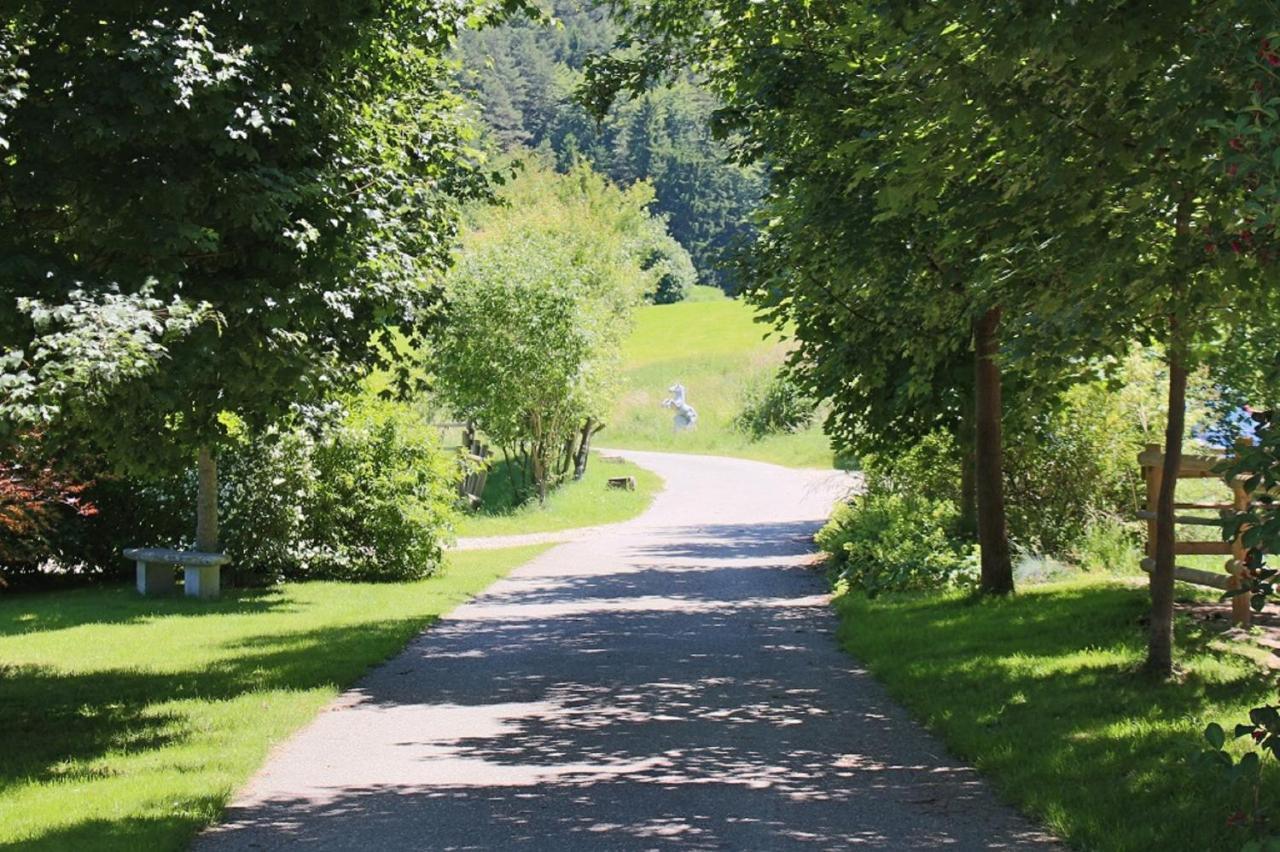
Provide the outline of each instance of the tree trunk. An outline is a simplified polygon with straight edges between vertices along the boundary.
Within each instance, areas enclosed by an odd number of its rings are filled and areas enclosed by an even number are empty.
[[[1171,318],[1171,336],[1169,354],[1168,416],[1165,437],[1162,474],[1156,512],[1155,564],[1150,575],[1149,586],[1152,605],[1149,622],[1149,642],[1145,669],[1157,677],[1167,677],[1173,673],[1173,652],[1174,544],[1174,500],[1185,425],[1185,396],[1187,381],[1186,351],[1175,320]]]
[[[574,461],[574,473],[573,477],[575,481],[581,480],[585,474],[589,459],[591,441],[595,433],[604,427],[597,424],[593,418],[588,418],[581,431],[580,438]]]
[[[572,434],[566,439],[563,446],[557,473],[561,479],[566,475],[573,464],[576,456],[575,443],[575,436]]]
[[[198,450],[197,466],[198,480],[196,546],[197,551],[214,553],[219,552],[218,531],[218,481],[216,461],[210,448],[206,446]]]
[[[1013,577],[1008,542],[1003,490],[1002,423],[1001,375],[998,361],[1000,308],[995,306],[974,322],[975,363],[975,486],[977,509],[978,537],[981,553],[980,590],[985,594],[1007,594],[1013,592]]]
[[[540,506],[545,503],[549,489],[548,483],[550,474],[548,461],[545,457],[545,451],[540,441],[534,444],[532,457],[533,467],[533,478]]]

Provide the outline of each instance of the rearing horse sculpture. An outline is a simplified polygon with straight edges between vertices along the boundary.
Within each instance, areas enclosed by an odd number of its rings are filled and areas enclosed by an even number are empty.
[[[676,383],[668,389],[672,396],[662,401],[663,407],[672,408],[676,410],[674,418],[674,429],[678,432],[692,428],[696,425],[698,416],[696,410],[686,402],[686,391],[683,385]]]

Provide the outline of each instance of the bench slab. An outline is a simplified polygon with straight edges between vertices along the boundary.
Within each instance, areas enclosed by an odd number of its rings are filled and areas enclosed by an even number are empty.
[[[172,591],[175,585],[174,566],[181,566],[184,571],[184,592],[188,597],[215,598],[220,594],[220,567],[231,560],[226,554],[176,550],[160,548],[128,548],[123,551],[125,557],[136,561],[136,582],[139,593],[146,595],[161,594]]]
[[[127,548],[122,552],[126,558],[142,562],[189,566],[217,566],[229,563],[231,558],[224,554],[177,550],[162,548]]]

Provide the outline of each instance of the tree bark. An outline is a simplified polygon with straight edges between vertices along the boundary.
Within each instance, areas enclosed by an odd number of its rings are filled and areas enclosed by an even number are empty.
[[[216,459],[208,445],[198,449],[197,466],[198,481],[197,508],[196,549],[202,552],[219,553],[218,514],[218,480]]]
[[[975,360],[975,487],[977,508],[978,538],[981,554],[980,590],[985,594],[1009,594],[1014,588],[1008,540],[1003,488],[1002,403],[1001,375],[998,357],[1001,308],[995,305],[974,322]]]
[[[534,449],[533,458],[533,478],[540,506],[545,504],[549,489],[549,471],[548,466],[541,443],[536,443]]]
[[[1157,501],[1156,520],[1155,562],[1149,582],[1152,607],[1149,620],[1149,642],[1145,669],[1157,677],[1169,677],[1173,672],[1173,653],[1174,545],[1174,501],[1185,426],[1185,396],[1187,381],[1186,351],[1175,318],[1171,318],[1171,336],[1168,359],[1169,364],[1168,414],[1165,436],[1161,483]]]
[[[593,418],[588,418],[581,431],[580,438],[574,461],[574,473],[573,477],[575,481],[581,480],[585,474],[589,459],[590,446],[594,434],[603,429],[603,424],[597,424]]]

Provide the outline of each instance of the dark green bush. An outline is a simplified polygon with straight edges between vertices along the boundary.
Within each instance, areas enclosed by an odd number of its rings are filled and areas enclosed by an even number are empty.
[[[304,543],[293,576],[357,580],[399,580],[419,578],[432,573],[440,564],[444,540],[452,527],[459,469],[455,459],[443,452],[432,431],[385,410],[352,418],[316,445],[312,458],[315,477],[303,511]]]
[[[869,454],[862,458],[861,465],[868,493],[879,494],[920,494],[936,500],[947,501],[959,507],[961,500],[960,486],[961,472],[960,455],[951,437],[943,432],[936,432],[906,446],[895,454]]]
[[[768,435],[798,432],[808,427],[815,417],[816,402],[807,396],[785,372],[778,372],[767,380],[749,387],[745,395],[742,406],[733,423],[735,428],[757,440]]]
[[[400,407],[367,403],[338,422],[314,422],[270,429],[255,435],[241,433],[219,453],[220,535],[223,549],[232,557],[231,580],[243,584],[295,579],[398,580],[428,576],[440,563],[443,544],[451,533],[459,465],[439,444],[436,431]],[[45,556],[62,573],[125,575],[133,569],[120,553],[127,546],[192,547],[194,535],[196,482],[193,473],[145,481],[100,478],[83,496],[95,506],[92,514],[60,523]],[[8,566],[3,570],[31,572],[35,566]]]
[[[838,507],[816,538],[819,547],[827,554],[834,577],[871,596],[890,591],[932,590],[973,584],[977,576],[976,548],[951,537],[947,531],[955,527],[956,508],[951,502],[914,495],[887,494],[867,494]]]

